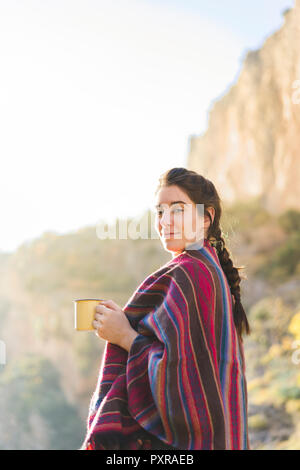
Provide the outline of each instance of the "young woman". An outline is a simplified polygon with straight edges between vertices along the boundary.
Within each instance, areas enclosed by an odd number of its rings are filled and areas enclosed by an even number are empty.
[[[174,168],[164,174],[160,179],[156,194],[156,228],[165,249],[173,255],[170,261],[146,278],[136,290],[123,309],[110,299],[97,307],[94,325],[98,335],[107,341],[103,357],[97,386],[90,404],[87,434],[82,449],[108,450],[153,449],[209,450],[220,449],[249,449],[247,418],[247,389],[242,334],[251,332],[240,298],[240,278],[238,268],[234,267],[224,241],[220,225],[221,211],[221,202],[213,183],[195,172],[182,168]]]

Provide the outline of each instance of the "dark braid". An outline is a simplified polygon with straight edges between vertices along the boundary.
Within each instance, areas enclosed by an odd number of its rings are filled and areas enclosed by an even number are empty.
[[[242,279],[239,273],[240,267],[234,267],[230,253],[226,247],[222,232],[220,225],[220,220],[222,211],[220,198],[213,183],[209,180],[194,171],[188,170],[184,168],[173,168],[162,175],[159,181],[159,185],[156,192],[163,186],[167,186],[176,185],[184,191],[195,204],[204,204],[204,213],[210,218],[211,222],[206,238],[209,240],[210,244],[216,248],[220,263],[229,283],[230,290],[235,300],[233,312],[235,324],[239,338],[242,340],[242,333],[250,334],[250,328],[247,317],[241,302],[240,283]],[[210,213],[206,208],[213,207],[215,211],[214,221],[212,221]]]
[[[232,262],[230,253],[226,247],[224,239],[222,237],[222,233],[219,227],[213,235],[215,236],[209,238],[211,245],[216,247],[220,263],[229,283],[231,292],[235,300],[234,311],[234,319],[237,330],[240,338],[245,330],[248,335],[250,334],[250,327],[248,322],[247,317],[241,302],[240,286],[241,278],[239,273],[240,267],[234,267]]]

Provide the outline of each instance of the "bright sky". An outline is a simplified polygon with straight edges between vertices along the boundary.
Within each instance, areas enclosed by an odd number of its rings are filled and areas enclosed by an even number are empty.
[[[0,130],[1,183],[0,188],[1,214],[0,251],[13,251],[23,242],[38,237],[45,231],[68,232],[87,225],[95,225],[102,219],[111,222],[117,217],[138,216],[153,204],[153,197],[159,174],[175,166],[185,166],[189,147],[189,136],[205,132],[208,111],[213,100],[221,96],[236,79],[246,50],[260,47],[265,38],[283,24],[282,11],[295,4],[292,0],[160,0],[0,0]]]

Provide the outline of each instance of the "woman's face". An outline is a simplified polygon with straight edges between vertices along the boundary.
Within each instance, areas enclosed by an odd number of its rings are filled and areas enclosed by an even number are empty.
[[[199,212],[195,203],[176,185],[166,187],[162,187],[157,193],[155,203],[156,210],[155,227],[166,250],[173,253],[173,257],[182,252],[188,245],[205,238],[210,222],[208,215],[203,218],[201,211]],[[212,221],[214,216],[214,208],[208,209],[212,216]]]

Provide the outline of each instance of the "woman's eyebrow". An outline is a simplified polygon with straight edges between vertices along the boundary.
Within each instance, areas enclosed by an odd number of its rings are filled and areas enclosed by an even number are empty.
[[[172,204],[168,204],[171,206],[175,204],[181,203],[183,204],[187,204],[186,202],[182,201],[174,201],[172,202],[170,203]],[[160,204],[159,204],[154,207],[158,208],[162,205]]]

